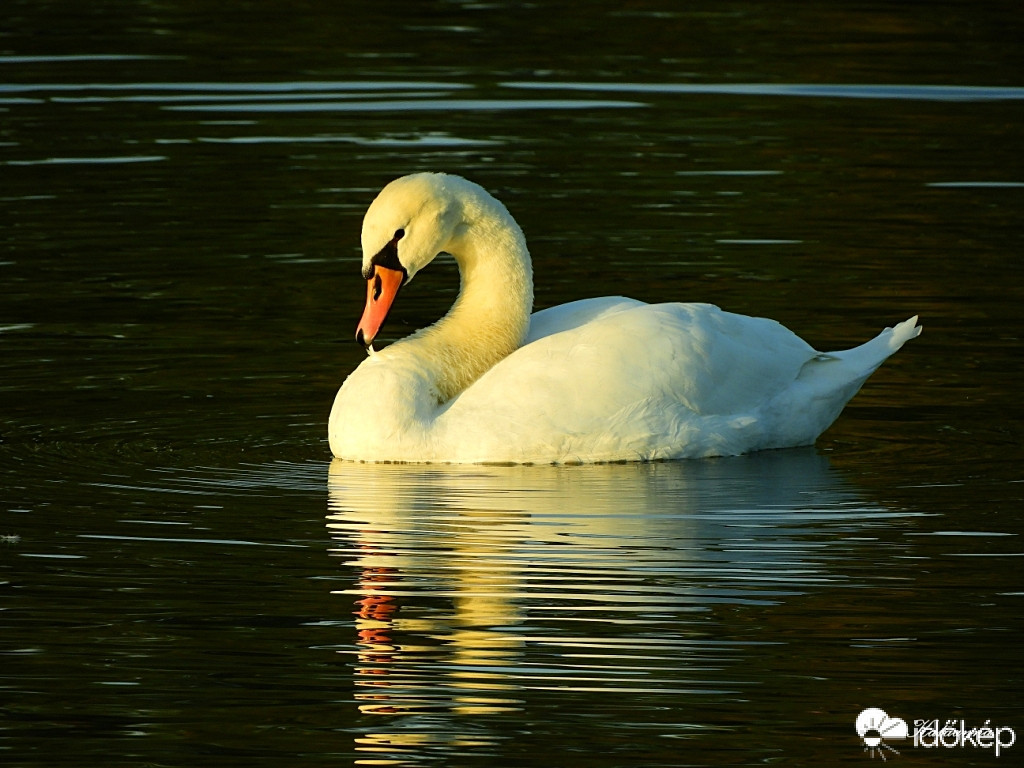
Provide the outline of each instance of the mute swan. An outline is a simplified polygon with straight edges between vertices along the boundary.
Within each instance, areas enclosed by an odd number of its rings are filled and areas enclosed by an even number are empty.
[[[455,175],[420,173],[389,183],[367,209],[362,228],[363,276],[367,281],[367,299],[356,337],[371,353],[340,386],[329,418],[329,443],[335,457],[366,461],[437,462],[570,463],[707,457],[810,444],[831,424],[869,375],[888,357],[921,331],[915,316],[851,350],[821,354],[776,321],[731,314],[709,304],[669,303],[652,305],[621,297],[588,298],[532,313],[532,266],[523,233],[505,207],[478,185]],[[400,288],[442,251],[454,255],[460,269],[461,291],[450,311],[433,325],[375,352],[371,346]]]

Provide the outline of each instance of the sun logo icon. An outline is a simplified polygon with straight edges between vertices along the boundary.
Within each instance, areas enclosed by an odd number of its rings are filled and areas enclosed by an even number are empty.
[[[877,708],[866,708],[858,715],[855,726],[858,734],[865,745],[864,749],[874,758],[876,751],[883,761],[887,759],[883,750],[887,750],[895,754],[899,754],[897,750],[885,743],[891,740],[899,740],[908,738],[908,728],[906,722],[899,718],[891,718],[884,710]]]

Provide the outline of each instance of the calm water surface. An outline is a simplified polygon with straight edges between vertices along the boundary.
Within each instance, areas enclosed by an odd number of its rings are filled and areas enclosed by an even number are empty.
[[[521,5],[398,2],[377,9],[252,3],[235,13],[216,3],[12,2],[0,44],[0,765],[512,766],[865,765],[882,758],[859,741],[853,721],[869,705],[906,719],[953,719],[1012,727],[1022,741],[997,759],[1010,765],[1024,753],[1024,677],[1019,649],[1024,582],[1021,328],[1024,320],[1023,20],[1013,3],[950,3],[916,9],[861,2],[838,9],[659,2]],[[363,354],[351,338],[364,293],[358,273],[360,216],[378,189],[396,175],[427,169],[463,173],[496,192],[525,228],[537,268],[537,308],[596,294],[709,301],[735,311],[777,318],[823,350],[851,345],[915,313],[926,331],[879,371],[815,448],[709,461],[586,467],[370,466],[331,462],[324,433],[333,393]],[[442,262],[416,279],[388,326],[394,339],[442,315],[458,290],[454,264]],[[894,742],[886,758],[915,764],[989,765],[998,758],[983,748],[930,749]]]

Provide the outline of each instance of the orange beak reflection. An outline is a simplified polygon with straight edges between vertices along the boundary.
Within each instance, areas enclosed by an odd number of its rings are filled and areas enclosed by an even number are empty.
[[[385,321],[400,287],[405,279],[405,272],[375,265],[373,274],[367,282],[367,296],[364,311],[357,327],[356,340],[365,347],[369,347]]]

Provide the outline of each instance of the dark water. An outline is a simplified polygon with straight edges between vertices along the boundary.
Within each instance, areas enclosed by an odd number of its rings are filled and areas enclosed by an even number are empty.
[[[991,765],[995,750],[978,747],[865,749],[853,721],[869,705],[899,717],[1012,727],[1024,739],[1020,630],[1024,586],[1022,428],[1024,21],[1015,3],[777,5],[646,2],[524,5],[448,3],[312,4],[177,2],[47,3],[10,1],[0,38],[0,764],[5,766],[378,765],[640,766],[905,763]],[[360,216],[378,188],[395,176],[425,168],[465,174],[495,191],[525,227],[537,267],[537,307],[603,293],[703,301],[778,319],[821,348],[843,348],[917,312],[926,331],[879,371],[816,448],[713,461],[610,467],[414,467],[332,464],[324,435],[333,392],[363,354],[351,339],[364,292],[357,271]],[[437,264],[404,295],[390,330],[399,335],[443,314],[457,289],[453,265]],[[999,765],[1019,760],[1024,743],[1002,751]]]

